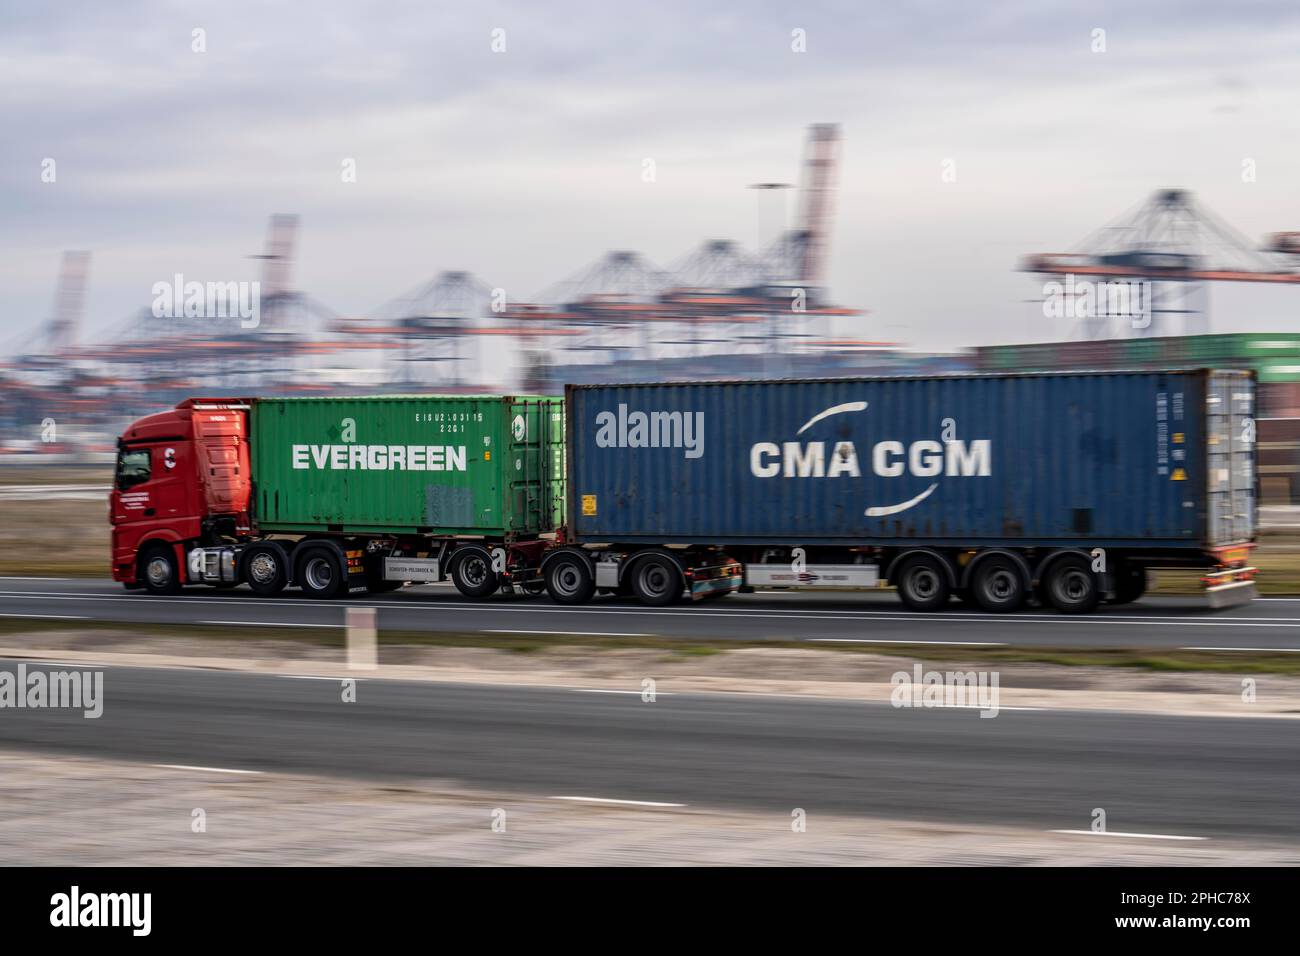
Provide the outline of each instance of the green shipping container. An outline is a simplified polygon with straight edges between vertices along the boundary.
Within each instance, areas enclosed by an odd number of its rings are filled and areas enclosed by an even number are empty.
[[[530,396],[387,396],[383,397],[259,399],[252,404],[250,428],[254,518],[262,532],[403,533],[526,537],[552,531],[564,522],[564,418],[562,398]]]

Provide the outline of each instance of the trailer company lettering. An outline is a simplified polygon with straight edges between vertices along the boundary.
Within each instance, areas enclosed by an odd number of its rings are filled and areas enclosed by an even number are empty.
[[[699,459],[704,453],[704,412],[656,411],[628,411],[627,404],[619,404],[616,412],[605,410],[596,415],[597,432],[596,445],[602,448],[682,448],[686,459]]]
[[[878,477],[895,478],[911,475],[917,477],[958,477],[989,476],[991,472],[991,439],[966,441],[951,437],[942,441],[925,439],[906,444],[895,440],[878,441],[871,447],[869,461],[871,472]],[[862,468],[855,442],[841,439],[832,445],[824,441],[759,442],[752,445],[750,451],[750,471],[757,478],[811,478],[862,477]],[[870,506],[865,511],[866,517],[882,517],[902,512],[920,503],[936,490],[939,482],[934,482],[913,498],[894,504]],[[795,434],[801,434],[825,419],[848,413],[865,412],[870,403],[859,401],[833,406],[811,417]]]
[[[349,470],[466,471],[466,446],[385,445],[346,444],[327,445],[294,444],[292,448],[292,467],[296,469]]]
[[[906,474],[920,477],[949,476],[986,476],[990,474],[991,442],[985,439],[966,442],[955,439],[945,443],[933,440],[921,440],[906,446],[901,442],[888,440],[875,443],[870,458],[872,472],[879,477],[900,477]],[[828,454],[826,442],[785,442],[779,445],[771,442],[756,443],[751,448],[751,471],[755,477],[861,477],[861,467],[855,445],[850,440],[834,443]]]

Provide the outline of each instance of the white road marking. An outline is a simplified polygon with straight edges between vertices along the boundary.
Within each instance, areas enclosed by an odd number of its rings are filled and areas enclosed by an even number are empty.
[[[1179,650],[1190,651],[1234,651],[1257,652],[1300,653],[1300,648],[1274,648],[1252,647],[1211,647],[1197,646],[1195,647],[1183,647]]]
[[[244,626],[269,627],[331,628],[343,628],[344,624],[314,623],[282,622],[234,621],[223,621],[207,620],[195,622],[201,625]]]
[[[1070,829],[1054,829],[1047,832],[1076,835],[1095,836],[1106,836],[1124,838],[1150,839],[1183,841],[1206,841],[1208,837],[1161,834],[1152,834],[1112,831],[1101,831]]]
[[[988,647],[1006,647],[1006,643],[994,642],[976,642],[940,641],[905,639],[869,639],[847,638],[810,638],[809,642],[846,643],[917,645],[923,644],[953,646]]]
[[[20,613],[12,612],[14,613],[0,613],[0,617],[11,618],[29,618],[48,619],[71,620],[89,620],[90,618],[85,616],[52,614]]]
[[[262,775],[262,771],[238,769],[210,767],[191,765],[157,764],[153,764],[154,767],[177,770],[196,771],[233,774],[242,775]]]
[[[643,692],[639,690],[627,689],[574,688],[569,688],[575,692],[599,694],[630,695],[636,695],[640,696]],[[655,696],[675,696],[675,694],[670,692],[660,692],[656,691]]]
[[[571,636],[600,636],[623,637],[647,637],[652,635],[641,633],[619,632],[589,632],[558,630],[530,630],[496,629],[494,630],[483,630],[479,633],[490,634],[538,635]]]
[[[966,709],[984,711],[994,709],[998,711],[1011,711],[1034,712],[1045,710],[1048,708],[999,705],[995,708],[978,704],[951,704],[941,702],[921,705],[920,709]],[[898,708],[901,709],[918,709],[914,706],[913,708]]]
[[[6,662],[11,660],[34,666],[57,667],[62,667],[66,668],[71,666],[82,669],[88,668],[93,669],[105,669],[105,665],[78,661],[77,662],[36,660],[25,658],[5,658]]]
[[[315,680],[339,682],[346,680],[352,680],[358,682],[366,680],[365,678],[345,677],[333,677],[317,675],[290,675],[270,674],[265,676],[271,676],[286,679]]]
[[[581,796],[554,796],[550,799],[578,802],[662,808],[685,808],[686,804],[678,803],[660,802]]]

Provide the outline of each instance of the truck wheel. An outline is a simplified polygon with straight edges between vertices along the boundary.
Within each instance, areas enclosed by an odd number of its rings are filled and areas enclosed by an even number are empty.
[[[946,571],[933,556],[921,555],[904,561],[901,569],[895,576],[895,582],[901,602],[910,610],[924,612],[937,610],[948,603],[951,593]]]
[[[550,560],[545,569],[546,589],[554,602],[565,604],[581,604],[589,601],[595,591],[594,579],[590,568],[584,559],[575,554],[560,554]]]
[[[486,553],[476,549],[468,551],[453,564],[451,572],[452,581],[457,589],[462,595],[472,598],[482,598],[493,594],[500,586],[499,577],[493,569],[491,559]]]
[[[1051,562],[1043,590],[1048,602],[1060,612],[1068,614],[1090,613],[1097,605],[1101,596],[1099,581],[1091,569],[1090,563],[1081,556],[1069,555]]]
[[[181,589],[178,566],[173,548],[168,545],[155,545],[145,549],[140,558],[140,574],[145,588],[151,595],[173,595],[179,593]]]
[[[684,586],[684,582],[680,570],[674,561],[666,556],[654,554],[638,560],[632,571],[631,587],[634,595],[644,604],[652,606],[666,606],[680,600]]]
[[[247,580],[252,591],[260,595],[267,596],[278,594],[287,586],[288,580],[287,554],[279,547],[260,545],[252,545],[244,555],[244,576]]]
[[[334,551],[326,547],[312,546],[304,549],[298,563],[298,582],[303,592],[312,597],[324,600],[332,599],[346,594],[348,589],[347,577]]]
[[[1145,568],[1124,565],[1118,570],[1114,577],[1114,595],[1109,599],[1109,603],[1117,605],[1131,603],[1140,599],[1146,592],[1148,585],[1148,573]]]
[[[1026,585],[1019,566],[1009,556],[994,554],[980,561],[975,571],[970,590],[977,604],[986,612],[997,613],[1007,613],[1019,609],[1026,600]]]

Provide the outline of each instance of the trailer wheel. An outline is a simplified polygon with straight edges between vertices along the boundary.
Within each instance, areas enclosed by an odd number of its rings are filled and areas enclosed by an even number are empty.
[[[488,554],[476,548],[468,551],[452,564],[451,577],[455,586],[462,595],[472,598],[483,598],[492,594],[501,586],[498,576],[492,567],[492,561]]]
[[[563,604],[580,604],[590,600],[595,591],[594,579],[588,563],[581,557],[575,554],[558,554],[547,563],[545,570],[546,588],[553,601]]]
[[[1114,594],[1108,602],[1116,605],[1131,603],[1140,599],[1145,593],[1148,587],[1148,573],[1145,568],[1128,565],[1123,565],[1114,576]]]
[[[181,589],[178,566],[172,545],[158,544],[145,549],[140,558],[140,576],[147,591],[154,595],[173,595],[179,593]]]
[[[974,572],[970,590],[977,604],[986,612],[1005,613],[1017,610],[1024,604],[1027,596],[1026,582],[1020,568],[1012,558],[1003,554],[992,554],[980,560]]]
[[[652,554],[637,561],[632,571],[631,582],[633,594],[644,604],[652,606],[665,606],[676,602],[681,599],[684,583],[680,569],[672,559],[660,554]]]
[[[946,571],[934,557],[927,555],[920,555],[913,558],[905,559],[900,570],[895,576],[895,582],[900,599],[907,608],[914,611],[925,612],[937,610],[948,603],[951,593]]]
[[[1101,596],[1100,583],[1087,560],[1079,555],[1068,555],[1051,562],[1043,590],[1048,602],[1060,612],[1068,614],[1090,613],[1098,604]]]
[[[319,546],[309,546],[303,550],[298,562],[298,582],[303,592],[316,599],[329,600],[346,594],[348,589],[347,575],[338,558],[337,554],[330,548]]]
[[[251,590],[260,595],[270,596],[280,593],[288,584],[288,556],[281,547],[269,545],[253,545],[244,553],[243,564],[244,576],[247,580]]]

